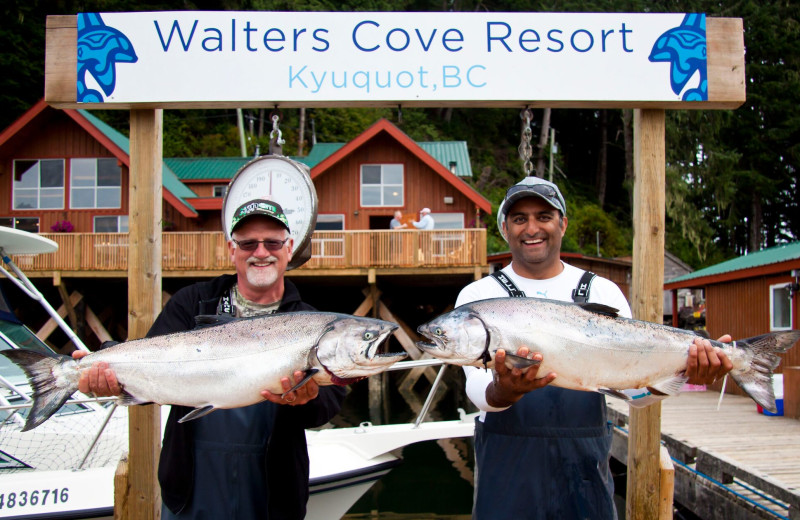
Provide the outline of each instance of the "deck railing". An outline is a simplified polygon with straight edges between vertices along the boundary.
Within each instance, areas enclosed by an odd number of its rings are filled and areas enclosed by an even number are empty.
[[[486,265],[486,231],[482,229],[459,229],[455,230],[410,231],[371,230],[355,231],[316,231],[312,237],[312,258],[300,269],[339,269],[344,268],[465,266]],[[123,233],[48,233],[42,235],[58,243],[60,251],[50,254],[12,256],[16,264],[25,271],[114,271],[127,270],[128,235]],[[232,269],[225,238],[222,232],[163,232],[162,237],[162,270],[167,271],[211,271]]]

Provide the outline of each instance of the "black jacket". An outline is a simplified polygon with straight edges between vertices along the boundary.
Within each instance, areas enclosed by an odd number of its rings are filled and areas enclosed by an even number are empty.
[[[279,406],[274,429],[269,441],[265,463],[269,489],[269,520],[301,519],[305,516],[308,497],[309,462],[304,429],[323,425],[338,413],[345,395],[343,387],[323,386],[316,399],[303,406]],[[174,514],[179,512],[191,501],[194,472],[193,463],[192,420],[182,424],[177,421],[192,409],[187,407],[173,406],[166,425],[158,472],[163,502]],[[179,290],[169,301],[148,332],[148,337],[193,329],[195,315],[216,314],[219,300],[236,282],[236,275],[224,275],[210,281],[197,283]],[[301,301],[297,287],[284,278],[285,290],[278,312],[311,311],[316,309]]]

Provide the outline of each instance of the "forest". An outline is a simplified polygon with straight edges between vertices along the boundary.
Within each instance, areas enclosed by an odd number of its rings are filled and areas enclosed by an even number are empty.
[[[667,204],[666,248],[696,269],[740,255],[798,240],[800,229],[797,174],[800,146],[800,3],[782,0],[716,2],[707,0],[671,1],[394,0],[179,0],[167,1],[97,0],[4,0],[2,10],[4,22],[0,28],[0,129],[9,125],[44,95],[45,16],[86,12],[191,10],[337,11],[630,12],[699,12],[715,17],[742,18],[744,25],[747,101],[736,110],[671,110],[666,112]],[[632,245],[632,110],[534,109],[531,124],[532,161],[537,175],[551,177],[563,190],[569,209],[569,226],[563,250],[607,257],[629,257]],[[508,186],[525,176],[519,150],[523,131],[521,109],[395,107],[366,109],[316,108],[283,110],[281,124],[285,155],[306,155],[314,142],[347,142],[381,117],[389,119],[416,141],[464,140],[468,143],[474,177],[468,181],[497,207]],[[241,155],[237,110],[165,110],[164,115],[164,157],[230,156]],[[268,150],[272,105],[266,101],[264,108],[243,110],[248,155]],[[120,131],[128,132],[127,110],[94,112]],[[508,249],[490,219],[487,223],[490,253]]]

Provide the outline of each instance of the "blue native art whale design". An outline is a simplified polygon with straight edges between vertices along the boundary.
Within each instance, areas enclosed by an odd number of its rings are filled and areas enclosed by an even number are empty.
[[[680,25],[663,33],[656,41],[649,57],[650,62],[667,62],[671,63],[670,74],[671,88],[676,95],[681,93],[695,73],[699,72],[700,78],[699,85],[686,91],[681,98],[685,101],[708,101],[707,68],[706,19],[705,14],[687,14]]]
[[[116,83],[116,63],[120,62],[131,63],[137,62],[138,58],[129,39],[120,31],[106,25],[98,13],[79,13],[78,18],[77,59],[77,101],[85,103],[104,103],[104,96],[99,91],[86,87],[86,74],[90,75],[102,89],[107,97],[114,91]]]

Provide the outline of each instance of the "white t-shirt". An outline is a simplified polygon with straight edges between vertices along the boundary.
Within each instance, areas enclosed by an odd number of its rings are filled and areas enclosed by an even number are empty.
[[[577,286],[585,271],[562,262],[564,269],[560,274],[552,278],[541,280],[526,278],[519,275],[513,270],[513,263],[501,269],[527,297],[534,297],[572,302],[572,292]],[[608,279],[596,275],[590,287],[589,302],[602,304],[618,309],[619,316],[628,318],[632,316],[630,307],[620,288]],[[482,421],[486,412],[500,411],[507,409],[493,407],[486,402],[486,390],[493,379],[493,372],[476,367],[465,366],[466,380],[466,391],[469,398],[481,411],[480,417]],[[509,296],[508,292],[492,276],[487,276],[466,286],[459,294],[456,301],[456,307],[483,299]],[[626,391],[635,400],[637,405],[645,405],[653,402],[656,396],[650,396],[646,389]]]

